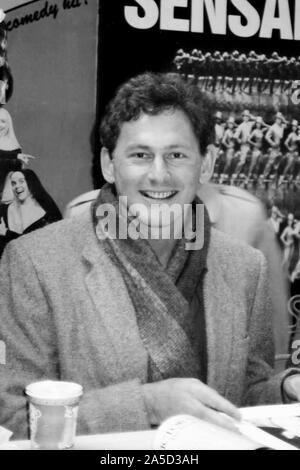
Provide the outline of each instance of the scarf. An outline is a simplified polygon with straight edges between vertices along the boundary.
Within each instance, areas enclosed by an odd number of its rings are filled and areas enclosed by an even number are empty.
[[[186,251],[185,247],[186,239],[177,240],[167,266],[163,267],[147,240],[141,238],[134,240],[128,237],[124,239],[99,237],[99,222],[101,217],[97,216],[97,208],[102,204],[113,204],[118,219],[119,212],[119,201],[114,192],[113,186],[106,184],[102,189],[92,209],[95,230],[107,254],[121,272],[135,310],[137,323],[141,339],[148,354],[148,382],[156,381],[174,377],[194,377],[206,380],[206,341],[204,320],[203,285],[203,277],[206,271],[206,261],[210,235],[210,223],[206,208],[204,212],[204,244],[201,250]],[[197,198],[193,204],[193,209],[201,201]]]

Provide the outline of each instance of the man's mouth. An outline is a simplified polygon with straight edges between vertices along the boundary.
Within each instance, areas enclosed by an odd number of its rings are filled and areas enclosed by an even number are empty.
[[[155,200],[165,200],[169,199],[179,192],[174,190],[173,190],[171,191],[140,191],[141,194],[145,197]]]

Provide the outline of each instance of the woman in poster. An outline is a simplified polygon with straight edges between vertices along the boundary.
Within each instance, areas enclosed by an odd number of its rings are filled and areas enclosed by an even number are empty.
[[[290,272],[290,268],[291,262],[294,252],[295,245],[294,230],[294,215],[291,213],[289,213],[287,219],[287,224],[288,224],[282,233],[280,239],[284,245],[284,249],[282,265],[285,274],[288,279]]]
[[[256,177],[258,172],[257,167],[261,160],[262,154],[264,135],[266,131],[269,126],[265,124],[261,116],[257,116],[255,122],[254,130],[251,133],[248,140],[252,147],[252,150],[250,162],[247,179],[248,182],[251,176],[253,176],[253,172],[256,171]]]
[[[27,164],[32,157],[32,156],[23,154],[19,143],[16,137],[14,132],[12,119],[8,111],[2,107],[0,107],[0,199],[2,199],[2,194],[4,187],[6,178],[9,172],[19,170],[23,168],[24,164]]]
[[[59,220],[63,218],[57,206],[51,197],[44,188],[37,176],[33,171],[28,169],[12,172],[9,177],[12,188],[14,199],[10,204],[4,204],[0,205],[0,256],[1,256],[5,246],[11,240],[37,229]]]
[[[222,172],[220,179],[220,184],[224,182],[231,177],[232,171],[232,166],[235,156],[235,141],[234,132],[235,120],[233,116],[230,116],[227,121],[227,128],[222,139],[222,143],[226,149],[225,158],[225,165]]]
[[[296,221],[298,222],[295,225],[294,232],[294,236],[297,242],[298,246],[297,259],[297,263],[291,275],[291,281],[292,283],[296,281],[296,280],[300,278],[300,221]]]

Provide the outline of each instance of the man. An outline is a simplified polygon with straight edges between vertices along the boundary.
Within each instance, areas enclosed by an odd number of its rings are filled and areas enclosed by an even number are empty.
[[[121,87],[110,104],[101,125],[101,160],[103,175],[109,184],[102,189],[91,214],[72,218],[11,243],[5,250],[0,270],[1,312],[0,338],[6,345],[6,362],[0,368],[0,423],[14,431],[16,437],[26,435],[26,403],[23,392],[27,383],[47,378],[79,382],[84,388],[79,414],[78,433],[86,433],[146,429],[173,414],[187,413],[224,425],[240,417],[236,406],[300,399],[300,385],[297,370],[289,370],[277,376],[272,375],[273,352],[270,304],[267,293],[265,262],[261,253],[211,228],[206,211],[202,212],[201,225],[195,224],[195,213],[199,207],[196,195],[200,183],[206,183],[213,171],[214,153],[208,149],[213,139],[213,119],[200,91],[175,76],[148,73],[132,79]],[[107,218],[105,214],[114,212],[118,218]],[[165,229],[169,229],[169,237],[161,236]],[[194,229],[185,232],[186,224]],[[165,218],[169,208],[171,217]]]

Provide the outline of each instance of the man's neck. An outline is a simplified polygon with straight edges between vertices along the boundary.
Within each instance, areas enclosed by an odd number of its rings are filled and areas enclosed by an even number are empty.
[[[151,247],[157,256],[162,265],[162,266],[166,267],[171,256],[174,247],[178,241],[183,235],[183,230],[182,223],[178,223],[174,222],[170,227],[165,227],[153,228],[149,231],[149,227],[141,225],[141,231],[148,234],[147,239]]]
[[[151,247],[157,256],[159,260],[163,267],[166,267],[171,256],[174,247],[177,242],[177,240],[173,239],[167,239],[169,240],[161,239],[157,240],[153,239],[149,239],[148,241]]]

